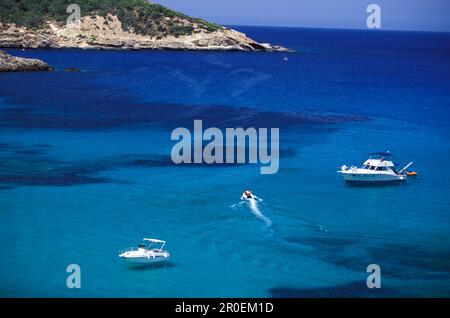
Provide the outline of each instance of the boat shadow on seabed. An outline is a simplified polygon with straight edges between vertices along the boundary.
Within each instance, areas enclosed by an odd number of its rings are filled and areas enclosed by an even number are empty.
[[[397,186],[401,186],[405,185],[405,183],[400,181],[392,181],[388,182],[381,182],[377,183],[371,182],[345,182],[345,185],[352,188],[372,188],[376,187],[377,188],[388,187]]]
[[[416,179],[410,178],[406,181],[407,182],[403,181],[375,182],[345,182],[345,186],[352,188],[375,188],[394,187],[398,187],[402,186],[403,187],[408,186],[414,183]]]
[[[135,271],[139,271],[154,270],[165,268],[172,268],[176,266],[176,264],[172,262],[168,261],[170,262],[151,263],[145,264],[136,264],[128,263],[127,265],[129,270]]]

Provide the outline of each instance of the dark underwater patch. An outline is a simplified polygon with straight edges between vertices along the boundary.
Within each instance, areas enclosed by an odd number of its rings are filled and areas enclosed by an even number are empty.
[[[87,170],[82,167],[77,168],[70,163],[56,160],[48,156],[45,148],[32,146],[30,147],[15,144],[14,147],[8,147],[8,151],[4,151],[4,155],[0,157],[0,186],[4,187],[31,186],[66,186],[88,184],[108,182],[105,178],[100,178],[94,175],[95,170]]]
[[[324,237],[306,238],[291,236],[284,239],[288,242],[304,244],[312,247],[319,250],[329,252],[337,252],[341,251],[346,248],[359,242],[358,240],[345,238],[329,237]]]
[[[12,143],[0,142],[0,151],[8,151],[13,150],[20,149],[20,145],[16,143]]]
[[[88,184],[103,183],[108,180],[100,178],[74,173],[63,174],[52,175],[54,174],[41,174],[19,175],[0,175],[0,183],[7,184],[26,186],[68,186]]]
[[[4,152],[4,156],[0,156],[0,186],[6,188],[21,186],[69,186],[128,181],[115,180],[99,176],[100,173],[113,170],[127,168],[179,167],[205,168],[212,167],[230,167],[237,164],[186,164],[176,165],[169,155],[153,154],[126,154],[90,160],[72,161],[62,161],[54,159],[48,155],[46,151],[47,145],[26,147],[19,144],[6,144],[0,144],[0,150]],[[287,151],[287,155],[293,155],[293,151]]]
[[[268,290],[270,297],[277,298],[358,298],[381,297],[401,297],[402,293],[390,288],[384,287],[377,289],[369,289],[366,285],[366,281],[362,280],[361,282],[357,281],[341,285],[319,288],[314,288],[304,289],[288,287],[275,287]]]
[[[351,238],[344,238],[328,236],[326,237],[301,237],[291,236],[283,239],[285,242],[292,244],[297,244],[300,246],[306,246],[313,249],[313,255],[325,262],[357,272],[364,272],[368,264],[368,259],[359,239]],[[308,253],[309,257],[312,254]]]
[[[152,270],[165,269],[172,268],[176,267],[176,264],[172,262],[164,262],[160,263],[140,264],[128,264],[128,269],[132,271],[143,271]]]
[[[53,146],[46,144],[37,144],[29,146],[26,146],[19,143],[13,142],[8,143],[6,142],[0,142],[0,153],[11,155],[15,155],[19,157],[30,156],[42,156],[47,154],[46,150]]]
[[[300,246],[307,246],[313,249],[313,255],[325,262],[357,272],[364,272],[369,264],[376,264],[380,265],[383,275],[390,278],[407,280],[408,279],[435,279],[450,278],[450,251],[435,251],[419,247],[397,244],[386,244],[375,242],[365,242],[360,239],[354,239],[326,237],[316,237],[312,238],[292,236],[283,239],[290,244],[297,244]]]
[[[305,246],[313,249],[316,256],[321,258],[327,261],[327,262],[331,261],[336,264],[337,263],[348,266],[351,264],[353,269],[356,265],[359,269],[359,264],[357,265],[352,262],[351,258],[348,258],[347,252],[351,249],[352,246],[358,245],[359,241],[358,239],[342,238],[329,236],[325,237],[314,237],[290,236],[282,239],[286,242],[290,244],[295,244],[301,246]]]
[[[44,155],[45,153],[46,152],[40,149],[17,149],[19,150],[15,150],[14,152],[19,155]]]
[[[252,127],[258,128],[265,127],[287,128],[299,125],[316,124],[326,124],[342,122],[363,120],[363,118],[351,116],[333,115],[326,116],[295,113],[260,111],[248,108],[236,108],[225,106],[202,106],[155,104],[132,105],[124,103],[120,109],[112,107],[108,109],[101,110],[93,105],[91,109],[86,110],[55,109],[51,111],[39,110],[24,112],[1,112],[3,125],[9,127],[86,130],[97,130],[101,129],[130,127],[136,125],[151,124],[170,129],[178,127],[190,127],[195,119],[202,119],[204,127],[216,127],[220,128],[235,127],[241,127],[245,128]]]
[[[127,182],[127,180],[113,180],[109,178],[99,177],[100,173],[117,169],[130,168],[175,167],[203,168],[216,167],[231,167],[239,164],[186,164],[176,165],[172,160],[170,155],[154,154],[126,154],[90,160],[73,161],[60,161],[49,156],[48,150],[54,146],[47,144],[36,144],[28,146],[18,143],[10,143],[2,142],[0,145],[0,189],[8,189],[20,186],[66,186],[83,185],[116,182]],[[280,157],[290,157],[295,155],[295,150],[288,148],[280,150]]]
[[[265,111],[247,107],[236,107],[221,105],[201,105],[150,103],[137,101],[135,97],[125,89],[104,85],[104,87],[90,86],[89,79],[80,78],[60,79],[56,78],[52,79],[53,84],[31,81],[33,90],[20,90],[16,87],[9,86],[3,88],[2,96],[11,96],[6,100],[10,107],[0,110],[0,125],[4,127],[38,128],[72,130],[96,130],[129,127],[146,124],[155,125],[171,129],[181,126],[192,126],[193,119],[202,119],[205,127],[256,127],[269,127],[287,128],[300,125],[315,124],[325,124],[352,121],[366,120],[366,117],[314,112],[305,113]],[[26,85],[27,79],[25,79],[21,85]],[[42,90],[47,93],[41,95]]]
[[[450,278],[450,251],[438,251],[421,247],[401,245],[399,244],[384,244],[377,246],[368,248],[369,256],[381,266],[384,274],[394,278],[403,279],[412,279],[410,278],[423,279]]]
[[[23,107],[10,107],[12,108],[7,108],[3,110],[3,112],[8,113],[17,113],[32,112],[33,110],[33,108]]]
[[[162,155],[154,154],[152,155],[127,155],[123,156],[118,160],[123,160],[123,163],[118,165],[122,165],[125,167],[166,167],[175,165],[169,155]]]
[[[39,161],[30,160],[29,158],[14,158],[15,164],[3,167],[4,172],[0,176],[0,183],[18,185],[35,185],[58,186],[65,186],[114,182],[114,180],[97,176],[99,173],[127,167],[163,167],[173,165],[170,156],[156,155],[127,155],[109,157],[93,160],[70,162],[59,161],[43,156],[39,158]]]
[[[33,147],[40,148],[52,148],[53,146],[49,144],[43,143],[39,143],[41,144],[37,144],[33,145]]]

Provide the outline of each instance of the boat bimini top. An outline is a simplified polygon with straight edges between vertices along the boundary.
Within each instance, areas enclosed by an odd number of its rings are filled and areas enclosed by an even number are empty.
[[[164,246],[166,243],[167,242],[162,240],[149,238],[144,238],[143,241],[145,242],[149,242],[151,243],[147,246],[146,247],[147,249],[151,249],[151,246],[155,244],[161,244],[160,248],[156,250],[162,251]]]

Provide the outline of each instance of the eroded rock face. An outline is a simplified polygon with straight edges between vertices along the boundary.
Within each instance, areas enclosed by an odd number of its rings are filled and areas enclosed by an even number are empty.
[[[46,63],[40,60],[36,59],[30,59],[12,56],[3,51],[0,50],[0,72],[6,72],[29,71],[50,71],[52,68]]]
[[[212,32],[207,32],[198,28],[193,23],[194,31],[191,35],[185,35],[177,37],[169,35],[165,36],[161,35],[152,37],[137,34],[132,30],[124,30],[121,21],[114,15],[109,14],[105,17],[99,16],[86,16],[81,19],[81,23],[78,27],[74,26],[69,27],[65,24],[52,21],[48,21],[46,28],[39,30],[31,30],[11,24],[0,24],[0,47],[27,48],[65,48],[120,49],[145,49],[168,50],[197,50],[220,51],[253,51],[288,52],[286,48],[265,43],[259,43],[249,38],[243,33],[227,28]],[[186,24],[191,22],[185,20]]]

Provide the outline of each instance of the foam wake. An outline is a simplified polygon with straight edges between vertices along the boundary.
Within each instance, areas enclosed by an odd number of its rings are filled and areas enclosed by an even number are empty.
[[[256,197],[247,200],[250,209],[256,217],[264,222],[265,222],[268,227],[272,225],[272,221],[268,218],[260,211],[259,206],[260,199],[255,196]]]
[[[255,196],[252,198],[248,199],[244,199],[237,203],[232,205],[231,207],[233,208],[237,208],[248,207],[250,210],[257,218],[265,223],[268,228],[272,225],[272,221],[262,213],[259,207],[259,203],[263,200]]]

